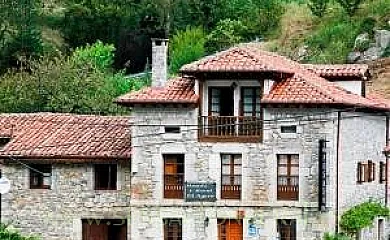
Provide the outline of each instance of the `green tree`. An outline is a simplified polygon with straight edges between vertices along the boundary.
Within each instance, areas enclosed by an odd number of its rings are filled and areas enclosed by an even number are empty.
[[[358,10],[359,6],[363,1],[364,0],[337,0],[337,1],[348,15],[351,16],[353,16],[356,12]]]
[[[183,65],[191,62],[196,60],[205,55],[205,34],[202,28],[198,27],[188,27],[183,31],[178,31],[172,38],[170,42],[170,72],[176,73]]]
[[[329,0],[309,0],[308,5],[313,15],[314,15],[321,18],[326,12],[327,6],[329,2]]]
[[[209,52],[214,52],[231,46],[244,40],[246,36],[248,29],[240,20],[234,20],[226,19],[219,22],[214,30],[210,32],[211,33],[207,36],[206,47]]]

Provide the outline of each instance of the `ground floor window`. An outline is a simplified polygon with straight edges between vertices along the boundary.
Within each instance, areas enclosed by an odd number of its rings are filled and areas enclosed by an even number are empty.
[[[82,219],[82,240],[127,240],[127,220],[123,219]]]
[[[243,240],[243,221],[240,219],[218,219],[218,240]]]
[[[278,219],[277,221],[277,225],[278,239],[281,240],[295,240],[297,239],[296,232],[296,220],[292,219]]]
[[[182,221],[181,219],[171,218],[165,218],[167,219],[163,219],[164,229],[164,240],[182,240]]]

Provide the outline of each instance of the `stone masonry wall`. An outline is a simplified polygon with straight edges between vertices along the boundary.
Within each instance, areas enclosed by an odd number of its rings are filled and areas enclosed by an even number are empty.
[[[10,179],[12,186],[10,193],[2,195],[2,221],[11,225],[25,234],[39,235],[44,240],[82,240],[82,230],[81,219],[127,219],[129,226],[130,218],[130,174],[128,164],[118,164],[118,190],[98,191],[94,190],[94,176],[93,165],[89,164],[53,164],[52,171],[52,187],[50,190],[42,189],[29,189],[29,170],[18,164],[9,164],[2,167],[3,175]],[[128,231],[128,235],[130,240],[130,231]]]
[[[247,228],[249,220],[254,221],[257,227],[262,230],[263,238],[276,235],[276,219],[297,219],[300,239],[314,239],[326,231],[332,231],[333,215],[331,214],[333,203],[331,188],[334,168],[333,164],[329,165],[329,195],[328,212],[321,214],[317,211],[318,187],[318,140],[324,138],[329,141],[328,159],[333,159],[335,151],[334,143],[335,129],[334,114],[319,114],[322,110],[269,109],[265,111],[264,138],[263,143],[214,143],[198,142],[197,135],[197,110],[160,108],[159,109],[147,108],[142,109],[134,108],[132,114],[133,120],[141,126],[133,127],[132,138],[133,147],[132,178],[132,221],[131,226],[134,239],[161,239],[162,233],[162,219],[170,217],[174,218],[179,217],[183,219],[184,239],[215,239],[217,218],[237,218],[237,210],[243,210],[245,214],[244,221],[244,235],[247,240]],[[214,181],[217,185],[217,203],[187,203],[183,200],[163,198],[163,153],[180,153],[185,154],[185,181]],[[299,154],[300,162],[300,196],[299,201],[276,201],[276,181],[277,171],[276,154]],[[242,154],[242,200],[224,200],[220,198],[220,174],[221,168],[220,153],[231,153]],[[298,134],[282,134],[279,126],[288,124],[298,125]],[[176,125],[181,126],[181,134],[164,134],[164,125]],[[205,216],[211,220],[209,226],[204,226]],[[290,121],[275,121],[282,118]]]

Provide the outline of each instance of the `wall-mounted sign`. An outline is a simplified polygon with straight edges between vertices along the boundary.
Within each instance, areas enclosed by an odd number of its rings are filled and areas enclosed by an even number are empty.
[[[3,177],[0,178],[0,194],[4,194],[9,192],[11,187],[11,183],[10,182],[7,178],[3,176]]]
[[[257,229],[255,224],[249,224],[248,227],[248,236],[251,237],[256,237],[257,235]]]
[[[185,201],[188,202],[212,202],[216,201],[216,183],[214,182],[185,182]]]

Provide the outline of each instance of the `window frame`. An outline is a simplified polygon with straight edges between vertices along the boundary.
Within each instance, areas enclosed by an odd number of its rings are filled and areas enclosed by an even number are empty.
[[[243,162],[242,154],[241,154],[220,153],[221,165],[221,199],[225,199],[240,200],[242,197],[242,160]],[[226,164],[222,161],[224,160],[223,156],[229,156],[229,162],[230,163]],[[224,174],[224,166],[229,166],[229,174]],[[228,177],[229,179],[229,184],[224,184],[224,180],[223,182],[224,177]],[[239,166],[240,168],[240,172],[238,175],[235,171],[235,167],[236,167]],[[240,162],[238,165],[235,161],[237,156],[238,157],[240,158]],[[235,184],[235,181],[238,177],[240,184]],[[226,189],[226,187],[230,189],[231,190],[224,190],[224,186]]]
[[[297,240],[297,220],[295,219],[277,219],[277,227],[278,239],[283,240]],[[290,234],[291,233],[290,237],[286,238],[282,238],[281,234],[283,226],[287,226],[290,227],[289,230]],[[282,225],[284,221],[285,222],[288,221],[291,223]]]
[[[164,218],[163,221],[163,228],[164,240],[174,239],[177,240],[182,240],[183,238],[183,220],[180,218]],[[169,228],[172,227],[172,226],[178,228]],[[175,234],[173,236],[169,235],[171,234]]]
[[[239,103],[240,109],[240,114],[241,116],[258,117],[262,117],[262,108],[260,102],[260,100],[262,96],[262,88],[259,86],[242,86],[240,90],[240,105]],[[252,108],[251,115],[244,115],[247,113],[251,113],[245,111],[245,100],[244,96],[245,90],[251,90],[252,98],[251,96],[252,104],[251,102]],[[259,105],[259,109],[257,109],[257,105]],[[257,90],[259,94],[257,97]]]
[[[277,201],[299,201],[300,185],[299,180],[300,182],[300,169],[299,158],[300,160],[299,154],[277,154]],[[287,191],[283,192],[279,190],[284,188],[288,189],[289,186],[292,189],[297,189],[293,191]],[[285,174],[281,174],[279,170],[283,167],[287,168]],[[287,159],[286,164],[280,163],[284,155]],[[283,185],[279,183],[284,177],[287,183]],[[297,157],[296,158],[297,163],[291,163],[293,157]],[[293,167],[295,167],[297,174],[292,174]],[[296,183],[295,185],[292,183]]]
[[[104,163],[100,164],[94,164],[94,190],[118,190],[118,164],[116,163]],[[104,180],[100,177],[100,174],[104,174],[103,171],[104,169],[101,167],[108,167],[108,173],[107,177],[108,177],[107,187],[102,186],[102,185],[106,185],[99,182]],[[112,173],[113,169],[111,168],[115,167],[115,173]],[[112,177],[114,176],[116,177],[113,181]]]
[[[166,199],[184,199],[185,172],[185,154],[163,154],[163,197]],[[168,166],[172,166],[175,172],[171,173],[167,173]],[[176,162],[169,163],[167,162],[171,160],[175,160]],[[174,180],[171,184],[171,180],[168,181],[168,178],[172,178]],[[171,189],[167,186],[172,186],[173,189]],[[182,172],[179,172],[179,169],[182,169]]]
[[[379,167],[379,182],[381,183],[385,183],[387,179],[387,168],[386,163],[387,162],[381,161]]]
[[[31,164],[28,166],[32,168],[29,169],[29,188],[32,189],[51,189],[52,171],[52,164]],[[45,185],[45,179],[48,179],[49,183]],[[34,182],[36,178],[37,183],[34,183]],[[47,174],[46,176],[41,173]]]

